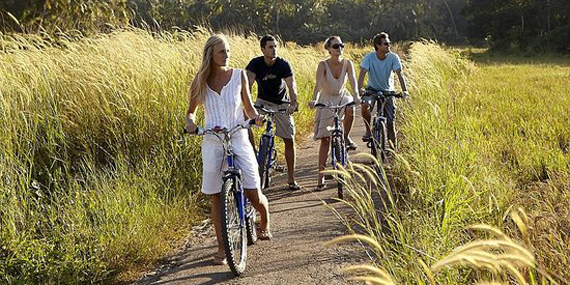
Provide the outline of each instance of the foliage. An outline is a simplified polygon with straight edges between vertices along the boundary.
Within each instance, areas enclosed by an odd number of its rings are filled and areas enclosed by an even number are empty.
[[[401,117],[399,129],[402,139],[387,172],[378,178],[370,166],[353,164],[348,169],[344,179],[348,184],[346,204],[354,210],[347,224],[353,230],[371,237],[381,246],[382,250],[371,250],[376,264],[385,269],[398,284],[412,284],[426,273],[418,259],[428,264],[441,260],[453,249],[471,240],[473,236],[464,230],[468,225],[484,223],[503,230],[532,252],[541,273],[545,272],[559,282],[569,280],[570,252],[568,233],[570,229],[570,176],[569,127],[570,115],[566,110],[570,103],[568,80],[570,72],[570,61],[556,57],[497,57],[481,54],[468,61],[458,50],[446,50],[432,43],[413,43],[405,66],[411,88],[412,99],[399,105]],[[437,284],[472,284],[476,280],[493,273],[493,267],[477,276],[462,266],[437,273]],[[520,221],[503,214],[513,212],[519,207],[526,209],[528,216],[521,217],[526,227],[522,230],[517,229]],[[532,284],[537,280],[537,272],[529,269],[525,278]]]
[[[153,34],[137,29],[127,29],[93,37],[65,34],[52,38],[47,35],[0,35],[0,140],[0,283],[43,284],[107,283],[141,267],[150,266],[187,236],[190,226],[203,216],[204,198],[199,195],[201,169],[200,140],[182,136],[183,119],[187,104],[187,90],[200,62],[202,47],[211,32],[206,30],[191,34],[183,32]],[[290,46],[280,50],[280,54],[291,62],[296,74],[301,103],[305,104],[309,98],[317,63],[325,55],[315,49]],[[258,39],[238,36],[228,36],[232,49],[231,66],[243,68],[251,58],[257,55]],[[296,114],[300,134],[306,133],[312,126],[310,117],[314,115],[305,108]]]
[[[469,36],[477,42],[485,40],[490,47],[501,50],[529,52],[542,51],[570,52],[570,2],[562,0],[550,0],[546,1],[530,0],[469,0],[466,8],[463,12],[469,24],[468,28]]]

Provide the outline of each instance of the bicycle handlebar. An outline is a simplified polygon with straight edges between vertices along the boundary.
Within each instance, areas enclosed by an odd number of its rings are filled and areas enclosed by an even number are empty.
[[[399,92],[391,91],[376,91],[366,90],[364,95],[373,96],[396,97],[394,98],[403,98],[403,93]]]
[[[265,113],[272,115],[276,113],[284,113],[288,110],[286,108],[282,108],[282,109],[275,110],[268,108],[263,105],[254,105],[255,108]]]
[[[322,103],[317,103],[316,102],[315,107],[323,109],[331,109],[335,110],[353,106],[356,104],[354,101],[341,105],[326,105]]]
[[[255,125],[255,119],[251,119],[243,122],[235,126],[229,130],[228,129],[217,126],[211,129],[204,129],[200,127],[196,128],[195,132],[190,134],[193,135],[197,135],[199,136],[207,134],[217,134],[221,132],[227,134],[231,134],[242,128],[249,128],[253,125]],[[183,132],[185,134],[189,134],[186,128],[187,127],[184,127]],[[266,122],[266,119],[264,119],[263,122]]]

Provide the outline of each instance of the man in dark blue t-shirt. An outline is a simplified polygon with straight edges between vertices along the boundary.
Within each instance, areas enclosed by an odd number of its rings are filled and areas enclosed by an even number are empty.
[[[260,43],[261,49],[263,56],[253,58],[246,67],[249,83],[250,91],[254,82],[257,82],[258,88],[258,92],[256,104],[265,106],[275,110],[286,108],[288,114],[276,114],[275,117],[276,130],[275,134],[283,139],[285,146],[285,157],[287,165],[288,179],[288,185],[291,190],[296,190],[301,189],[295,179],[295,153],[296,151],[294,138],[295,132],[295,127],[293,118],[291,114],[297,109],[297,91],[293,73],[290,64],[284,59],[277,57],[278,43],[274,37],[269,34],[261,38]]]

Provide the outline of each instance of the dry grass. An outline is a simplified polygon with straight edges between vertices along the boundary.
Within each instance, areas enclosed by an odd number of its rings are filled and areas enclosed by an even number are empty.
[[[556,282],[563,283],[570,278],[568,274],[570,251],[568,216],[570,156],[568,150],[570,113],[566,110],[570,104],[569,87],[570,62],[566,59],[534,58],[530,60],[488,59],[483,63],[466,60],[460,51],[445,50],[436,44],[425,42],[412,44],[406,65],[412,92],[412,101],[400,105],[400,150],[391,165],[389,175],[381,174],[376,181],[391,181],[390,185],[380,182],[369,184],[353,181],[358,175],[352,172],[355,168],[363,176],[362,167],[352,165],[349,170],[352,181],[347,181],[352,199],[346,201],[356,214],[353,221],[346,221],[349,227],[376,240],[382,249],[372,248],[376,264],[388,272],[397,283],[420,283],[416,280],[430,280],[422,263],[433,264],[438,261],[455,262],[462,265],[433,272],[436,283],[461,284],[480,282],[514,282],[522,275],[528,283]],[[503,256],[475,251],[481,258],[468,260],[465,255],[452,255],[452,259],[446,259],[450,251],[473,240],[475,236],[465,228],[473,224],[486,224],[507,233],[513,243],[521,245],[534,257],[521,260],[523,250]],[[474,262],[486,270],[467,270],[465,263]],[[503,241],[493,243],[494,251],[500,246],[502,254],[506,254]],[[528,215],[514,209],[525,208]],[[502,265],[497,260],[508,262]]]

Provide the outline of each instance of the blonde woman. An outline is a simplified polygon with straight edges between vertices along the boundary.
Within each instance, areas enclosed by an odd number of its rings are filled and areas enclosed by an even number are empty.
[[[202,60],[200,68],[190,87],[189,102],[186,118],[188,132],[193,133],[196,128],[196,113],[199,106],[204,105],[205,127],[209,129],[217,126],[224,127],[229,129],[245,121],[244,111],[248,118],[256,120],[256,125],[261,125],[263,119],[252,105],[247,76],[243,70],[230,68],[228,64],[230,54],[229,43],[223,35],[214,35],[209,38],[204,47]],[[243,129],[232,136],[232,145],[236,166],[242,171],[243,186],[247,197],[254,207],[260,214],[261,218],[258,235],[260,239],[271,239],[269,219],[268,200],[260,191],[260,182],[257,163],[253,149],[248,139],[247,131]],[[214,258],[213,263],[221,265],[226,264],[224,247],[221,235],[220,196],[222,185],[221,171],[224,163],[224,153],[222,145],[213,135],[206,135],[203,140],[202,147],[203,174],[202,181],[202,192],[210,196],[211,204],[211,218],[215,228],[218,244],[218,250]]]
[[[316,78],[316,83],[314,88],[312,101],[308,103],[310,108],[314,108],[316,103],[320,103],[330,105],[340,105],[355,101],[358,105],[360,102],[357,91],[356,78],[353,63],[349,60],[343,58],[344,45],[339,36],[331,36],[324,42],[324,47],[330,54],[329,58],[320,62],[317,69]],[[331,133],[326,128],[333,125],[333,115],[332,111],[325,109],[318,109],[315,116],[314,139],[320,141],[320,145],[318,163],[319,172],[318,176],[317,191],[323,190],[325,186],[323,174],[321,172],[325,167],[329,149]],[[345,108],[345,114],[343,123],[348,150],[356,150],[356,145],[349,137],[350,131],[352,127],[354,116],[354,107]],[[346,88],[347,79],[355,95],[351,95]]]

